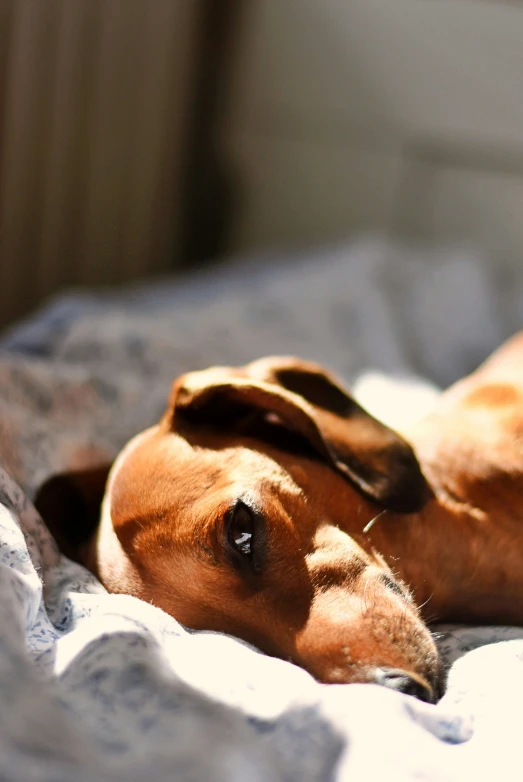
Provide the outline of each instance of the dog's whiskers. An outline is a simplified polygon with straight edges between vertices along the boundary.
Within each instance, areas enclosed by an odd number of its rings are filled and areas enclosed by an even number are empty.
[[[426,625],[429,625],[431,622],[438,621],[439,616],[435,613],[424,618],[424,621]]]
[[[379,520],[387,511],[387,509],[385,509],[382,511],[377,515],[371,519],[363,529],[363,533],[366,534],[369,532],[377,520]]]
[[[423,609],[429,602],[432,598],[433,597],[433,593],[431,593],[429,597],[420,605],[418,607],[419,610]]]

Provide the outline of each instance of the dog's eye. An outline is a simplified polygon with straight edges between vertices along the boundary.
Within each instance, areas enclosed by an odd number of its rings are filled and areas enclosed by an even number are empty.
[[[243,503],[239,502],[232,510],[229,515],[227,526],[227,539],[230,546],[243,556],[250,559],[253,552],[254,521],[251,512]]]
[[[241,500],[237,500],[235,504],[226,514],[224,520],[224,538],[226,554],[230,564],[238,570],[244,577],[248,578],[254,574],[258,576],[262,573],[267,561],[268,553],[268,542],[266,524],[263,516],[259,509]]]

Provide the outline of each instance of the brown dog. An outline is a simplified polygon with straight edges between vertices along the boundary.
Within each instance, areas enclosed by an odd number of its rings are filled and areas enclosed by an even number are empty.
[[[291,660],[323,682],[376,682],[433,702],[442,687],[436,647],[423,620],[523,624],[523,336],[513,338],[475,373],[442,395],[437,412],[418,424],[405,440],[367,414],[322,367],[290,358],[267,358],[240,369],[218,368],[184,375],[174,383],[166,414],[158,425],[137,436],[121,451],[110,472],[98,530],[91,534],[108,468],[48,483],[36,503],[66,552],[85,563],[111,591],[132,594],[158,605],[188,627],[219,630],[241,637],[269,654]],[[76,531],[69,528],[71,518],[80,519]]]

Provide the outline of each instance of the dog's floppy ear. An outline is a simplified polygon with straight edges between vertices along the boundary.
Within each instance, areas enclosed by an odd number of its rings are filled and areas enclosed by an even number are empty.
[[[411,446],[397,434],[371,416],[348,395],[337,381],[319,365],[292,358],[271,358],[258,361],[238,369],[219,367],[182,376],[173,386],[168,413],[169,426],[183,433],[184,427],[204,424],[224,428],[234,429],[235,424],[256,411],[275,417],[286,427],[305,438],[315,451],[365,495],[383,507],[395,511],[414,512],[422,508],[429,496],[429,490]]]
[[[82,546],[91,538],[97,527],[100,517],[100,511],[111,463],[106,463],[99,466],[53,475],[40,487],[35,497],[34,504],[56,541],[61,551],[72,560],[81,561]]]

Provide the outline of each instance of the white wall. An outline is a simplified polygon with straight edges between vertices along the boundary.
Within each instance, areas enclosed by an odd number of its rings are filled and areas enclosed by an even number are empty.
[[[496,260],[518,265],[523,249],[523,3],[498,0],[245,0],[241,41],[238,49],[223,141],[238,174],[240,206],[233,229],[235,248],[338,239],[356,231],[376,228],[428,239],[471,241],[490,251]]]

